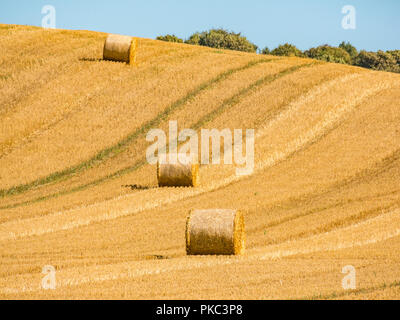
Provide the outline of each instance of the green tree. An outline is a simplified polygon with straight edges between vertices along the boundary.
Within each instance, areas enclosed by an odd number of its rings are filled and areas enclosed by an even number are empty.
[[[271,53],[268,47],[265,47],[261,52],[261,54],[266,54],[267,55],[271,54]]]
[[[200,35],[202,35],[198,32],[197,32],[193,34],[189,37],[189,39],[185,41],[185,43],[195,45],[200,45]]]
[[[347,52],[350,56],[352,63],[353,63],[358,54],[358,52],[356,48],[348,42],[347,43],[343,41],[344,42],[340,43],[339,48],[341,48]]]
[[[305,50],[305,55],[310,58],[312,58],[324,61],[338,63],[346,64],[350,64],[351,62],[351,58],[349,53],[343,49],[341,48],[334,47],[327,45],[323,45],[315,48],[312,48],[306,51]]]
[[[158,40],[170,42],[183,43],[183,39],[176,37],[178,36],[168,34],[163,36],[159,36],[155,39]]]
[[[386,52],[381,51],[375,52],[368,52],[362,49],[358,55],[356,59],[356,65],[363,67],[368,68],[375,70],[379,70],[393,72],[400,72],[400,67],[394,55]]]
[[[229,32],[223,29],[211,29],[211,30],[198,33],[194,33],[185,43],[206,46],[219,49],[226,49],[242,51],[249,52],[256,52],[258,47],[252,43],[239,33]]]
[[[286,43],[283,45],[279,45],[278,47],[271,51],[272,56],[273,55],[280,56],[293,56],[302,57],[303,55],[303,53],[295,46],[291,44]]]
[[[400,50],[394,50],[390,51],[386,51],[386,53],[390,54],[396,61],[398,66],[400,67]]]

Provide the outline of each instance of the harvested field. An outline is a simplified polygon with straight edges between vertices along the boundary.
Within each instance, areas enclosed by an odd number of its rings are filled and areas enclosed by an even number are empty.
[[[135,66],[103,60],[104,32],[49,30],[23,26],[8,28],[0,24],[0,289],[2,299],[94,298],[152,299],[400,299],[400,123],[400,75],[307,59],[268,56],[139,38]],[[158,187],[156,166],[146,163],[147,132],[154,127],[167,131],[170,120],[177,120],[179,130],[255,128],[255,150],[254,173],[237,177],[234,165],[200,165],[200,183],[196,188]],[[238,256],[186,255],[186,219],[191,209],[238,209],[243,213],[246,226],[246,251]],[[44,265],[55,266],[57,283],[55,291],[40,288]],[[342,289],[342,267],[352,264],[357,272],[357,289]]]

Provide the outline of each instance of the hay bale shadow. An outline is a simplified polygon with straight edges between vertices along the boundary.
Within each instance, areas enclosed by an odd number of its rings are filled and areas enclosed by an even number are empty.
[[[172,259],[169,256],[159,255],[146,255],[145,258],[147,260],[159,260]]]
[[[90,58],[82,57],[84,58],[79,58],[79,61],[90,62],[95,62],[106,61],[102,58]]]
[[[129,185],[122,185],[122,187],[129,188],[132,190],[146,190],[154,188],[155,187],[144,186],[142,185],[133,184]]]

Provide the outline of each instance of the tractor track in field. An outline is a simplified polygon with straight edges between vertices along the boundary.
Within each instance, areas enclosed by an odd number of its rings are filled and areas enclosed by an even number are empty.
[[[313,63],[311,64],[300,65],[288,68],[275,75],[267,76],[258,80],[238,93],[227,99],[218,107],[211,112],[200,119],[193,127],[199,126],[208,122],[214,119],[228,108],[237,104],[243,96],[245,96],[260,85],[264,85],[293,72],[303,67],[307,67],[319,63]],[[36,198],[36,199],[15,204],[0,207],[0,209],[8,209],[41,201],[72,193],[83,190],[87,188],[123,175],[132,172],[146,164],[146,160],[143,158],[131,166],[124,168],[106,176],[86,184],[64,191],[49,195]],[[238,68],[235,72],[242,71],[257,64],[253,62],[243,67]],[[228,71],[222,78],[219,75],[217,83],[228,76]],[[264,60],[257,63],[263,63],[275,61],[275,59],[270,60]],[[229,71],[229,75],[235,73]],[[166,118],[162,119],[166,121]],[[130,141],[131,144],[134,141]],[[60,180],[64,181],[65,179]],[[145,130],[139,129],[143,131]]]
[[[248,94],[261,86],[268,84],[284,76],[292,73],[305,67],[311,67],[322,63],[314,62],[295,66],[285,69],[278,73],[273,75],[269,75],[256,81],[252,84],[231,97],[226,99],[220,106],[204,116],[193,125],[190,127],[193,129],[197,129],[201,126],[213,120],[229,108],[234,106],[240,102],[242,98],[248,95]],[[0,207],[0,210],[16,208],[20,206],[24,206],[43,201],[78,192],[130,173],[144,166],[147,162],[145,158],[143,158],[132,165],[119,170],[113,173],[88,183],[66,190],[48,195],[42,196],[35,199],[12,204]],[[343,80],[351,79],[354,76],[346,76]],[[332,80],[327,83],[336,83]],[[308,91],[313,92],[313,88]],[[322,92],[319,88],[317,92]],[[293,104],[289,102],[289,107]],[[282,105],[282,109],[286,108]],[[66,180],[65,178],[60,181]],[[271,62],[269,60],[265,62]]]
[[[50,59],[46,59],[46,68],[40,67],[38,68],[38,72],[35,73],[31,70],[25,70],[25,72],[43,75],[43,70],[44,69],[48,71],[44,76],[49,76],[51,73],[51,80],[56,80],[66,75],[67,67],[71,68],[71,58],[74,57],[76,61],[75,66],[83,66],[83,69],[78,71],[79,74],[86,72],[93,73],[94,70],[98,69],[98,65],[78,62],[86,60],[78,57],[83,55],[75,53],[87,50],[92,47],[80,45],[70,49],[63,60],[54,66],[55,65],[50,62],[59,60],[60,56],[51,57]],[[0,159],[17,149],[22,147],[32,139],[44,133],[62,121],[67,120],[69,116],[84,108],[81,106],[80,108],[70,111],[64,116],[59,119],[52,120],[50,124],[46,124],[33,132],[15,142],[6,148],[0,146]],[[36,78],[22,88],[18,89],[18,95],[17,99],[11,98],[3,103],[5,105],[16,105],[24,99],[41,89],[46,85],[45,80],[50,80],[50,78],[40,78]],[[181,54],[181,62],[188,58],[192,58],[207,53],[204,51],[198,52],[189,52],[189,54],[183,55]],[[99,85],[97,82],[95,90],[90,91],[91,95],[101,92],[109,83],[104,82]],[[13,109],[9,110],[0,110],[0,117],[6,117],[8,113],[12,114],[16,112]],[[120,70],[120,76],[128,76],[132,69],[128,67],[124,70]],[[87,97],[79,98],[79,97],[74,101],[73,105],[80,105],[78,104]],[[169,50],[166,55],[170,57],[170,53],[180,53],[178,50]],[[77,73],[67,74],[72,78],[76,77]],[[166,59],[165,57],[159,57],[158,61],[162,61]],[[98,43],[90,45],[94,48],[98,47]],[[155,58],[151,55],[150,56],[150,60]],[[147,66],[146,69],[151,69],[151,66]],[[91,61],[89,58],[85,61]],[[146,60],[146,56],[142,58]],[[102,61],[102,59],[98,59],[98,61]],[[21,96],[21,92],[25,92]]]
[[[193,129],[197,129],[201,126],[213,120],[229,108],[234,106],[240,102],[242,98],[248,95],[248,94],[261,86],[268,84],[284,76],[292,73],[305,67],[311,67],[322,63],[314,62],[295,66],[285,69],[278,73],[273,75],[269,75],[256,81],[252,84],[226,100],[218,107],[203,117],[193,125],[190,127]],[[16,207],[28,205],[38,202],[44,201],[66,195],[81,191],[86,189],[133,172],[142,167],[147,163],[145,158],[143,158],[132,165],[124,168],[88,183],[66,190],[48,195],[42,196],[35,199],[12,204],[0,207],[0,210],[16,208]],[[351,79],[353,76],[345,76],[343,80]],[[69,177],[65,177],[59,181],[65,181]],[[270,62],[275,61],[275,59],[264,61],[265,62]],[[334,83],[334,80],[326,82]],[[285,110],[285,105],[281,107]],[[240,71],[245,69],[239,68]],[[313,88],[308,91],[312,92]],[[318,88],[318,92],[322,91]],[[289,103],[289,107],[293,103]]]
[[[31,189],[45,184],[52,183],[75,174],[86,170],[95,166],[100,162],[112,157],[115,151],[125,147],[136,140],[139,137],[145,134],[148,129],[158,125],[161,121],[166,119],[171,112],[180,108],[188,101],[192,99],[201,92],[209,88],[214,84],[220,82],[233,73],[249,68],[257,64],[273,61],[276,59],[256,59],[238,68],[233,68],[221,73],[215,77],[198,86],[187,94],[186,96],[179,99],[167,107],[155,117],[133,132],[113,146],[104,149],[88,160],[74,166],[33,181],[31,183],[15,186],[8,189],[4,189],[0,190],[0,198],[25,192]]]
[[[283,107],[284,112],[280,114],[272,120],[268,122],[264,129],[264,130],[276,122],[280,120],[288,118],[295,110],[297,108],[310,102],[319,95],[327,92],[332,86],[344,83],[350,80],[356,79],[361,75],[357,74],[349,74],[326,82],[307,91],[307,93],[301,96],[296,100]],[[83,190],[90,187],[114,178],[118,177],[136,170],[137,169],[146,164],[145,158],[133,165],[118,171],[115,173],[89,183],[66,191],[44,196],[31,200],[11,205],[0,207],[0,209],[8,209],[43,201]],[[256,138],[262,138],[262,132],[257,132]],[[111,201],[112,199],[106,199]]]
[[[110,201],[107,201],[79,208],[51,214],[36,218],[30,218],[22,220],[6,222],[0,225],[0,241],[2,241],[66,230],[88,225],[95,222],[104,221],[138,213],[147,210],[179,201],[222,188],[232,183],[234,183],[244,178],[248,178],[261,171],[291,157],[297,152],[307,148],[321,139],[339,123],[347,114],[351,112],[365,99],[387,88],[388,84],[374,85],[370,90],[363,90],[363,93],[352,100],[345,106],[332,112],[328,112],[323,120],[303,134],[290,142],[284,151],[276,152],[265,159],[261,159],[255,166],[255,170],[251,176],[240,176],[232,175],[210,184],[204,187],[193,189],[178,188],[173,190],[168,190],[162,189],[157,191],[158,199],[154,201],[154,194],[153,190],[145,190],[132,195],[118,197]],[[257,136],[261,138],[267,129],[258,131]],[[131,205],[136,197],[136,208]],[[33,225],[37,226],[32,228]]]
[[[100,94],[108,85],[107,81],[100,84],[97,83],[95,88],[91,90],[86,90],[90,95],[77,97],[73,104],[69,104],[69,108],[67,112],[63,112],[61,117],[53,119],[34,131],[18,140],[14,141],[11,146],[5,148],[0,147],[0,160],[14,151],[22,148],[31,142],[31,140],[36,138],[42,135],[60,123],[68,120],[76,113],[84,109],[87,102],[98,94]],[[78,71],[79,77],[84,78],[84,72],[89,74],[95,72],[93,71],[99,68],[95,65],[88,64],[84,64],[84,69]],[[52,77],[52,81],[66,75],[59,70],[60,64],[55,69],[54,66],[50,67],[57,70],[56,77]],[[118,76],[121,77],[129,75],[132,70],[129,66],[126,70],[121,70]],[[15,103],[17,103],[28,95],[32,95],[32,88],[28,88],[26,91],[24,88],[25,95],[17,99],[20,99]],[[205,52],[201,52],[186,56],[186,58],[192,58]],[[46,84],[38,84],[35,88],[35,90],[41,88]],[[78,73],[68,74],[72,78],[76,77]],[[78,49],[86,50],[89,48],[80,46]],[[51,65],[51,60],[46,60],[46,64]],[[185,57],[182,57],[182,61],[185,61]],[[66,60],[61,63],[66,64]],[[82,65],[78,63],[74,66]],[[66,83],[69,80],[65,80]],[[13,109],[12,112],[16,112]],[[148,69],[152,67],[147,67]],[[70,67],[69,63],[68,67]]]
[[[283,207],[288,210],[298,208],[307,207],[311,202],[331,194],[340,189],[353,185],[358,185],[372,180],[387,171],[397,158],[400,150],[396,150],[388,156],[374,164],[372,168],[367,168],[360,171],[349,177],[343,179],[330,185],[322,190],[315,192],[306,193],[296,197],[270,205],[268,208],[271,209],[276,206]],[[353,199],[339,200],[327,206],[314,208],[305,212],[295,214],[281,218],[263,225],[252,231],[263,230],[266,228],[275,227],[297,219],[302,218],[327,210],[340,207],[340,206],[356,202],[363,202],[375,198],[386,197],[384,196],[400,194],[400,190],[393,190],[393,191],[376,194]],[[386,210],[392,206],[387,204],[386,207],[369,210],[366,213],[367,216],[375,216],[381,209]]]
[[[124,280],[167,273],[237,264],[246,264],[252,261],[274,260],[289,257],[328,251],[335,251],[378,243],[392,238],[400,236],[400,208],[383,214],[359,223],[332,231],[319,234],[308,238],[295,241],[290,241],[275,245],[248,250],[247,255],[232,257],[220,257],[216,256],[202,257],[184,257],[162,260],[158,260],[156,264],[148,261],[137,261],[95,266],[65,269],[57,271],[57,289],[92,283],[96,283],[108,281]],[[42,290],[39,279],[41,275],[22,274],[18,275],[0,278],[0,294],[5,295],[33,292]],[[9,283],[13,283],[13,287],[9,287]],[[38,284],[34,287],[32,283]]]

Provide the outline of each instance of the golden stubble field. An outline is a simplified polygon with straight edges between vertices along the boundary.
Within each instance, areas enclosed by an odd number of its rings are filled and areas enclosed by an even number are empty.
[[[33,27],[0,24],[0,297],[4,299],[74,299],[78,298],[179,299],[400,299],[400,105],[400,75],[305,59],[268,56],[164,42],[139,38],[138,67],[102,60],[102,50],[106,34],[86,31],[45,30]],[[237,177],[233,166],[201,166],[201,185],[197,188],[157,188],[156,169],[145,162],[146,134],[152,128],[168,129],[169,120],[177,120],[179,128],[255,129],[255,171],[251,176]],[[190,209],[229,208],[242,210],[246,220],[247,250],[243,256],[185,256],[185,221]],[[56,290],[41,289],[42,267],[50,264],[56,268]],[[356,289],[344,290],[342,268],[348,265],[354,266],[356,273]]]

